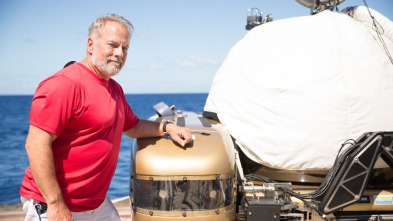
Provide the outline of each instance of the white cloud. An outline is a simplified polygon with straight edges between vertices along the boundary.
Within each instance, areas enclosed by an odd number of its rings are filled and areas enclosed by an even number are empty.
[[[191,68],[198,68],[211,66],[215,66],[219,64],[220,63],[215,60],[210,58],[202,58],[198,56],[194,55],[192,55],[187,58],[183,60],[175,60],[175,64],[182,67]]]

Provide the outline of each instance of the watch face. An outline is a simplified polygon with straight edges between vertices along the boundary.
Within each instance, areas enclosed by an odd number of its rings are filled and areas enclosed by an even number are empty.
[[[169,122],[170,121],[165,121],[163,125],[163,130],[164,134],[167,134],[166,127]]]
[[[164,120],[163,127],[163,132],[166,136],[168,134],[166,128],[168,123],[173,124],[174,122],[175,121],[167,120],[165,122]]]

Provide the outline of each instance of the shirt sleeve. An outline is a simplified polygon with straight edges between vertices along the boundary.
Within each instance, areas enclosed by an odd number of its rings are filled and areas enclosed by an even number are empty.
[[[124,125],[123,132],[131,129],[136,126],[136,125],[139,121],[139,119],[135,113],[132,110],[130,106],[126,100],[125,96],[121,87],[120,86],[120,90],[122,91],[122,97],[124,109],[125,117],[125,121]]]
[[[73,117],[74,107],[77,100],[75,94],[75,85],[70,78],[62,76],[54,76],[43,81],[38,87],[33,98],[31,108],[29,120],[30,124],[55,135],[59,136],[69,120]]]
[[[125,116],[126,116],[125,120],[125,124],[123,130],[124,131],[130,130],[131,129],[136,126],[136,125],[139,121],[139,119],[134,113],[128,103],[125,103],[124,108],[125,106]]]

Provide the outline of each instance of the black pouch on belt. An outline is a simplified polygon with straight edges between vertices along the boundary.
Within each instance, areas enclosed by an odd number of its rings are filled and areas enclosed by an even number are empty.
[[[42,202],[40,202],[36,204],[35,207],[36,210],[38,214],[42,214],[46,213],[47,209],[47,204]]]

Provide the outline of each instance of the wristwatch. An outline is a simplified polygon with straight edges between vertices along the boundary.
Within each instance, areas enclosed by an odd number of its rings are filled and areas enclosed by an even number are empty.
[[[168,135],[166,128],[168,123],[172,124],[175,122],[168,120],[166,121],[164,121],[163,126],[163,133],[166,135]]]

